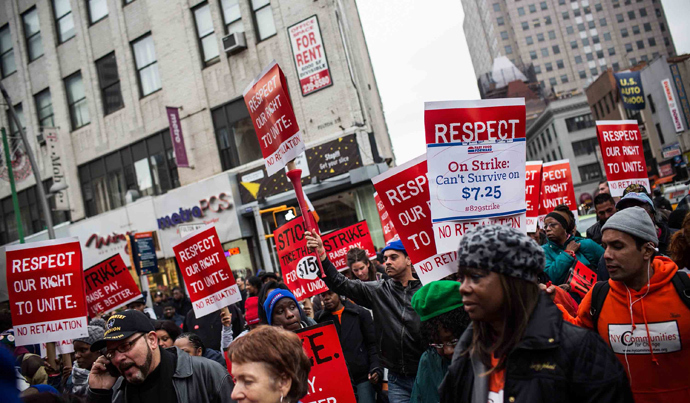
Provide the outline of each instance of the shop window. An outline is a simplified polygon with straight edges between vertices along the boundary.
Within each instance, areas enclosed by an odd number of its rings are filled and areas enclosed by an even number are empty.
[[[138,192],[140,197],[163,194],[172,189],[180,186],[179,178],[174,158],[174,152],[169,132],[167,129],[150,137],[78,167],[79,177],[87,216],[93,216],[120,207],[124,205],[127,191],[134,190]]]
[[[212,116],[217,143],[220,154],[222,169],[227,170],[262,158],[260,147],[249,113],[243,100],[241,99],[212,110]]]

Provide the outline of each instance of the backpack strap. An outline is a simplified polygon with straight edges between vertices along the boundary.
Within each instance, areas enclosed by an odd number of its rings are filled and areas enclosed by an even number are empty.
[[[678,270],[672,278],[672,282],[680,298],[690,310],[690,278],[687,271],[683,270]]]
[[[592,293],[590,313],[592,317],[593,326],[593,330],[598,333],[598,319],[602,308],[609,291],[610,287],[608,281],[602,281],[595,283],[592,289]]]

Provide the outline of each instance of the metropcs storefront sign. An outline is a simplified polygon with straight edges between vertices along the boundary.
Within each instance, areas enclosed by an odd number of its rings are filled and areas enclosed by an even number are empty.
[[[231,198],[231,196],[224,192],[199,201],[197,205],[188,208],[180,207],[178,211],[163,217],[157,218],[157,222],[158,228],[162,230],[192,221],[196,218],[203,219],[206,213],[210,211],[216,213],[220,213],[231,208],[233,204]]]

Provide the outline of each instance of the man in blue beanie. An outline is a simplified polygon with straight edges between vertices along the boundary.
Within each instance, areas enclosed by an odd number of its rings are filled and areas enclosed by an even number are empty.
[[[388,381],[388,397],[391,403],[409,403],[420,358],[425,351],[420,330],[420,318],[411,305],[412,296],[421,288],[421,282],[413,277],[411,261],[400,240],[392,242],[382,250],[384,258],[385,270],[390,279],[364,282],[357,280],[350,280],[340,273],[328,259],[321,239],[318,234],[306,231],[307,247],[317,251],[326,275],[324,281],[331,290],[373,311],[376,335],[382,363],[389,370]]]

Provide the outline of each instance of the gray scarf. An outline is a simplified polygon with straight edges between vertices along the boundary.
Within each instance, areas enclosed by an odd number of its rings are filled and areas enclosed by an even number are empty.
[[[88,382],[89,370],[84,369],[79,367],[75,362],[72,369],[72,380],[73,384],[71,393],[78,395],[86,395],[86,391],[88,386]]]

